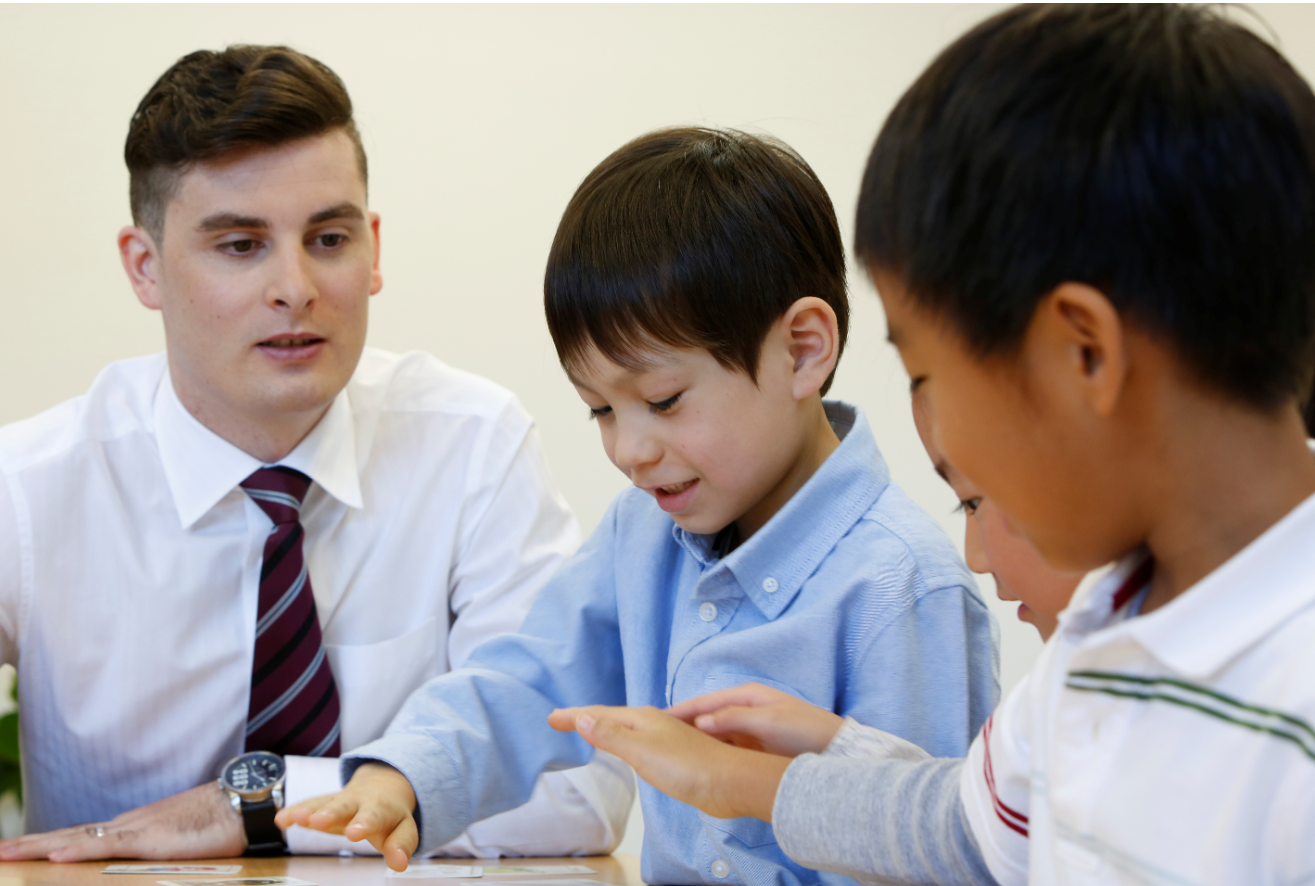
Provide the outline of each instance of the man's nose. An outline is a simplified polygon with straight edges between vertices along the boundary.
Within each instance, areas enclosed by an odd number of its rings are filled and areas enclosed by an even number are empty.
[[[272,278],[268,282],[266,292],[266,301],[271,307],[299,310],[303,308],[316,298],[317,290],[308,264],[310,260],[301,249],[295,248],[286,251],[277,261],[271,263]]]

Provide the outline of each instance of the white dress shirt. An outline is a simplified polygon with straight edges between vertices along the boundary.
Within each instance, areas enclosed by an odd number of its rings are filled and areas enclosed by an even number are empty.
[[[181,405],[170,381],[164,354],[111,364],[86,394],[0,432],[0,655],[18,668],[27,831],[33,832],[103,820],[215,778],[224,761],[242,752],[249,697],[259,574],[270,520],[237,485],[262,463],[207,430]],[[516,631],[539,589],[579,544],[578,527],[551,482],[533,423],[509,391],[420,353],[397,356],[368,348],[351,381],[308,437],[282,463],[314,480],[303,507],[305,553],[328,656],[340,691],[343,750],[379,738],[408,694],[429,678],[460,665],[476,645],[493,634]],[[454,855],[607,853],[620,841],[634,792],[631,774],[620,762],[602,755],[587,767],[544,776],[527,805],[479,823],[445,848]],[[288,802],[339,789],[337,760],[289,757]],[[293,852],[336,852],[350,843],[295,827],[288,835]]]

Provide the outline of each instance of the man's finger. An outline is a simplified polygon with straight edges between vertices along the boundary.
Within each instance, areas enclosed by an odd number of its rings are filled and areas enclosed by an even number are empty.
[[[138,832],[131,830],[112,830],[106,829],[103,836],[98,837],[87,834],[81,839],[72,841],[49,853],[48,858],[51,862],[67,863],[121,857],[130,858],[143,857],[134,845]]]
[[[413,816],[407,815],[393,830],[385,842],[382,852],[389,867],[396,871],[401,871],[406,869],[409,859],[418,846],[418,833]]]

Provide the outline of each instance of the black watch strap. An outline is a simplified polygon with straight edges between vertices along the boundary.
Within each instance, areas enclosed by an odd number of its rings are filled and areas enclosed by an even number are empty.
[[[274,822],[277,808],[272,797],[260,802],[242,802],[241,809],[248,845],[245,856],[266,856],[283,854],[287,851],[283,833]]]

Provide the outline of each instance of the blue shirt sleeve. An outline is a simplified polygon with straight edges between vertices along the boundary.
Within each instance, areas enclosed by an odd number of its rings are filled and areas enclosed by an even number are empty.
[[[554,708],[594,704],[625,704],[625,678],[617,618],[614,572],[617,505],[615,501],[590,539],[543,589],[518,633],[494,636],[476,648],[462,668],[433,678],[410,695],[384,736],[342,757],[344,783],[361,763],[378,760],[396,768],[408,778],[417,796],[416,820],[420,830],[420,852],[431,851],[455,838],[473,822],[526,803],[541,772],[577,767],[589,763],[594,750],[574,733],[557,733],[546,722]]]

